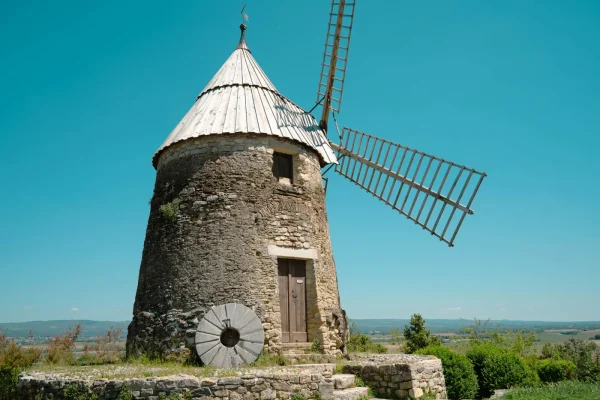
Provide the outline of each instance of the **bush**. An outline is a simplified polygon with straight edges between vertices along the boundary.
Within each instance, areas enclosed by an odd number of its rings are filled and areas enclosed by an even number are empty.
[[[167,203],[160,206],[160,210],[163,216],[169,220],[174,221],[176,220],[179,212],[179,207],[181,203],[181,199],[177,198],[176,198],[172,200],[173,201]]]
[[[541,381],[547,383],[555,383],[560,381],[571,380],[575,378],[576,372],[576,365],[570,361],[558,359],[548,359],[542,360],[537,364],[537,372]]]
[[[579,339],[571,339],[563,343],[557,344],[554,347],[558,356],[562,359],[573,362],[576,366],[576,378],[581,381],[596,382],[600,374],[600,361],[597,356],[594,361],[594,355],[598,350],[596,343]]]
[[[473,364],[475,372],[478,378],[480,397],[488,397],[492,394],[494,390],[515,387],[531,386],[536,384],[539,380],[535,371],[528,366],[520,356],[506,349],[494,344],[484,344],[473,347],[467,352],[467,356]]]
[[[350,328],[350,336],[347,348],[349,352],[364,352],[377,353],[382,354],[388,351],[386,347],[380,344],[375,344],[370,337],[364,334],[360,333],[353,323]]]
[[[448,397],[455,400],[468,399],[474,398],[478,391],[477,375],[475,373],[472,362],[464,355],[452,352],[450,349],[442,346],[429,346],[418,351],[417,354],[428,355],[432,355],[437,357],[441,360],[443,368]]]
[[[98,396],[95,394],[88,394],[88,390],[75,384],[69,384],[65,386],[64,392],[64,396],[65,400],[97,400]]]
[[[324,353],[324,347],[322,343],[317,339],[314,339],[309,350],[310,353],[320,354]]]
[[[15,398],[18,380],[18,378],[20,371],[17,369],[11,368],[7,368],[0,366],[0,400],[11,400]]]
[[[24,349],[9,340],[7,336],[4,332],[0,332],[0,400],[13,400],[16,396],[16,390],[19,373],[24,369],[30,366],[39,359],[41,352],[39,349]]]
[[[118,342],[123,328],[115,328],[111,327],[106,334],[97,336],[96,339],[96,345],[95,347],[97,360],[101,363],[114,363],[118,361],[121,357],[120,350],[119,352]]]
[[[78,338],[82,331],[82,326],[80,322],[74,327],[69,327],[68,331],[60,335],[53,337],[50,342],[48,348],[47,362],[54,364],[73,364],[73,352]]]
[[[388,352],[388,348],[383,345],[378,343],[374,345],[373,352],[379,354],[384,354]]]
[[[406,342],[404,346],[405,351],[409,354],[431,345],[433,346],[441,344],[438,337],[431,336],[431,332],[425,328],[425,321],[420,314],[412,314],[410,322],[410,326],[405,326],[404,335]]]
[[[558,355],[556,348],[550,343],[545,343],[542,348],[542,349],[540,357],[542,359],[556,358]]]
[[[124,386],[121,389],[117,398],[117,400],[134,400],[134,397],[132,392],[128,387]]]

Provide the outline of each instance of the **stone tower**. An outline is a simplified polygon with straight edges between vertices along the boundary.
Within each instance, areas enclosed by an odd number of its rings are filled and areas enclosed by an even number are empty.
[[[318,340],[329,355],[342,352],[346,333],[346,317],[340,306],[336,272],[329,235],[321,168],[337,161],[324,133],[312,116],[279,93],[256,62],[245,41],[245,26],[241,25],[241,39],[233,53],[200,94],[194,104],[153,157],[153,165],[157,171],[141,264],[132,321],[128,328],[127,352],[131,355],[146,353],[186,357],[192,352],[195,329],[206,311],[212,306],[235,302],[251,308],[261,320],[265,333],[265,347],[270,351],[278,351],[288,343],[308,343]]]

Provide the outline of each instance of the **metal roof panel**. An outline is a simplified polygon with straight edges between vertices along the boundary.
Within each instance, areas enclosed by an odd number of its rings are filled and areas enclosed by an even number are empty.
[[[158,159],[163,151],[172,144],[193,138],[209,135],[245,133],[264,134],[286,138],[307,145],[318,153],[323,164],[337,163],[337,159],[330,146],[325,133],[319,126],[315,118],[279,93],[252,56],[242,33],[242,38],[237,48],[203,90],[191,108],[171,133],[153,157],[153,166],[158,166]]]

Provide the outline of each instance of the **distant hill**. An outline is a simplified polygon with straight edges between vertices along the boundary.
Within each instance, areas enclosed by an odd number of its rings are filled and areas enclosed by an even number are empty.
[[[36,321],[17,323],[0,323],[0,330],[5,332],[11,337],[28,337],[30,329],[38,337],[51,337],[67,331],[69,327],[79,323],[83,325],[82,338],[94,337],[106,333],[111,327],[123,329],[121,337],[125,338],[129,321],[104,321],[82,320],[53,320],[51,321]],[[492,321],[493,325],[500,324],[502,328],[536,330],[587,330],[600,328],[600,321],[572,322],[515,321],[504,320]],[[409,324],[409,319],[353,319],[351,320],[361,332],[366,333],[377,331],[382,334],[387,334],[393,328],[403,329],[405,325]],[[473,320],[426,319],[426,325],[433,333],[450,332],[458,332],[462,328],[472,324]]]
[[[582,330],[595,329],[600,327],[600,321],[557,322],[529,321],[492,320],[490,327],[494,327],[499,323],[501,328],[535,330],[561,329],[578,330]],[[387,334],[391,328],[403,329],[405,325],[409,325],[410,319],[350,319],[362,333],[366,333],[374,331],[378,331],[382,334]],[[463,327],[472,325],[474,321],[457,319],[453,320],[445,319],[426,319],[426,325],[433,333],[450,332],[457,332]]]
[[[130,321],[104,321],[82,320],[54,320],[50,321],[36,321],[17,323],[0,323],[0,330],[6,332],[9,337],[28,337],[31,330],[36,337],[49,337],[61,334],[78,323],[82,323],[82,338],[90,337],[94,337],[98,335],[105,334],[111,327],[123,329],[121,337],[126,337],[127,327]]]

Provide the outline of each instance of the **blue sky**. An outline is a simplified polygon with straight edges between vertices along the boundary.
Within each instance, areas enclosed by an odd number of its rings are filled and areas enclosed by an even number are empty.
[[[353,318],[406,318],[417,311],[429,318],[480,318],[542,320],[600,320],[600,213],[597,209],[600,135],[600,3],[593,1],[406,1],[358,0],[340,123],[482,170],[489,173],[453,249],[446,246],[341,177],[330,176],[327,205],[343,306]],[[0,5],[0,169],[3,179],[0,188],[0,322],[73,318],[125,320],[131,315],[155,174],[150,157],[193,103],[196,96],[234,49],[238,39],[240,1],[42,1],[4,2]],[[329,6],[328,0],[286,1],[248,0],[248,41],[255,58],[282,94],[309,110],[314,104]]]

